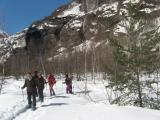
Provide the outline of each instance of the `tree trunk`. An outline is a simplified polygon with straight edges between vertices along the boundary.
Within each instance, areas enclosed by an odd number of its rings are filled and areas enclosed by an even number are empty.
[[[40,54],[40,61],[43,72],[45,78],[47,78],[47,77],[44,65],[43,61],[42,54]]]
[[[142,94],[141,85],[140,85],[139,72],[135,73],[137,74],[137,83],[138,91],[138,95],[139,101],[138,99],[139,103],[139,106],[142,107],[143,107]]]
[[[0,93],[1,95],[3,84],[4,84],[5,76],[4,78],[5,74],[5,63],[3,61],[3,65],[2,68],[3,66],[2,77],[0,85]]]
[[[92,59],[92,79],[95,85],[95,58],[96,60],[95,55],[96,57],[95,52],[95,46],[93,46]]]

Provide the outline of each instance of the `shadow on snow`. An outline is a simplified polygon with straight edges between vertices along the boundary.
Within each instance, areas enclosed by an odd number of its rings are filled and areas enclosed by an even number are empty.
[[[44,107],[57,106],[68,105],[67,103],[66,103],[51,103],[47,105],[43,105],[40,107]]]
[[[74,92],[78,94],[83,94],[87,93],[87,94],[91,92],[89,89],[88,91],[84,91]]]

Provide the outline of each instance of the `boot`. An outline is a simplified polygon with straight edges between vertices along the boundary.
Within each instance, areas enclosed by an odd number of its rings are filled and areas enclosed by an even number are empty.
[[[35,105],[34,107],[33,105],[32,110],[35,111],[36,109]]]

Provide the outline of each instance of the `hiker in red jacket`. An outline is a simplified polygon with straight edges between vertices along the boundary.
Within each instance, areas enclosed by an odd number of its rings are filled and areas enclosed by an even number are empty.
[[[50,89],[50,96],[55,95],[55,92],[53,88],[54,84],[56,84],[56,81],[54,75],[50,73],[48,76],[48,81]]]

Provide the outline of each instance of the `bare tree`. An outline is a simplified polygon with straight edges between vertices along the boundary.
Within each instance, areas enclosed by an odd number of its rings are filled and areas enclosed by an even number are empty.
[[[0,55],[2,62],[1,60],[2,70],[1,76],[0,87],[0,93],[1,95],[3,84],[4,84],[5,76],[4,78],[5,72],[5,57],[1,56]],[[1,22],[3,22],[1,18],[0,19],[0,30],[3,30],[4,28],[4,24]],[[2,49],[0,47],[0,51],[4,48],[2,46]],[[3,37],[2,39],[4,39]],[[2,57],[3,57],[3,58],[2,59]]]

